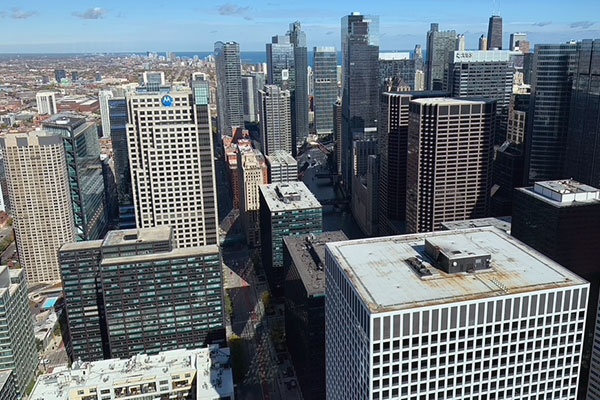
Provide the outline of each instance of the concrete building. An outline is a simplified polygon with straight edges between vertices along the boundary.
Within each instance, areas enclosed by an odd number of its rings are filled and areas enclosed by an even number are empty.
[[[349,240],[342,231],[335,231],[315,234],[285,237],[283,241],[284,245],[284,269],[285,279],[284,283],[286,342],[291,355],[299,385],[305,400],[320,400],[325,399],[325,273],[325,245],[329,243]]]
[[[466,230],[360,240],[326,244],[326,306],[325,310],[327,399],[401,399],[548,398],[576,399],[589,283],[558,264],[510,236],[493,228],[477,228]]]
[[[110,138],[111,128],[110,123],[109,100],[114,97],[112,90],[101,90],[98,94],[100,109],[101,120],[102,136],[104,138]]]
[[[257,122],[257,112],[255,108],[257,102],[255,98],[259,89],[254,86],[255,80],[254,76],[250,75],[243,75],[242,78],[243,107],[243,114],[244,122],[252,123]]]
[[[239,170],[241,200],[239,206],[241,218],[245,230],[248,246],[255,247],[260,245],[260,230],[259,211],[260,205],[259,190],[259,186],[265,184],[269,184],[268,169],[267,164],[263,155],[257,149],[238,153],[238,166]]]
[[[96,126],[94,122],[87,121],[85,117],[81,115],[68,113],[62,113],[54,116],[43,123],[42,128],[47,132],[63,139],[66,159],[66,165],[69,176],[70,194],[78,240],[94,240],[102,237],[106,233],[108,222],[108,214],[105,208],[106,204],[104,182],[102,171],[102,163],[100,157],[100,147]]]
[[[478,50],[482,51],[483,50],[487,50],[488,48],[488,42],[487,38],[483,35],[481,35],[478,42]]]
[[[261,107],[260,112],[260,127],[261,141],[263,153],[267,156],[278,150],[283,150],[289,153],[295,152],[295,143],[293,143],[292,130],[291,101],[290,90],[283,90],[279,87],[274,85],[265,85],[264,89],[259,91],[259,95]]]
[[[337,173],[341,176],[343,172],[344,156],[345,158],[344,149],[344,144],[342,126],[342,110],[341,99],[338,98],[332,107],[332,111],[334,120],[334,130],[336,163],[337,167]]]
[[[403,92],[415,90],[415,82],[416,72],[415,59],[411,59],[409,52],[383,52],[379,54],[379,74],[382,91]]]
[[[298,165],[296,160],[287,152],[282,150],[278,150],[267,156],[266,157],[268,168],[269,183],[280,183],[294,181],[298,181]]]
[[[491,185],[492,145],[495,117],[495,102],[489,101],[444,98],[414,99],[410,104],[408,138],[407,200],[406,216],[408,232],[427,232],[440,229],[443,222],[478,218],[487,216],[489,190]]]
[[[522,145],[524,143],[526,134],[526,118],[529,107],[530,94],[513,94],[511,97],[511,102],[509,112],[506,139],[518,145]]]
[[[167,226],[135,230],[110,231],[103,240],[64,244],[60,250],[61,272],[64,285],[65,303],[70,336],[67,351],[72,360],[92,361],[104,358],[129,357],[141,352],[155,354],[161,351],[186,347],[194,348],[211,343],[224,343],[222,276],[219,252],[216,245],[197,247],[175,248],[173,230]]]
[[[140,85],[151,86],[158,88],[158,87],[166,85],[165,75],[164,71],[145,71],[141,73],[140,80]]]
[[[366,168],[363,174],[353,176],[352,195],[351,204],[352,214],[361,230],[366,236],[376,236],[379,232],[379,204],[380,180],[380,159],[378,155],[374,154],[369,154],[366,158],[365,162]],[[357,141],[355,144],[355,152],[359,147],[368,148],[368,153],[375,153],[378,145],[376,141],[371,142]]]
[[[488,50],[502,50],[503,36],[503,26],[502,17],[496,15],[492,15],[489,20],[487,40],[488,38]]]
[[[336,101],[338,96],[337,75],[337,70],[338,56],[335,47],[315,47],[313,52],[314,56],[314,98],[313,103],[315,124],[315,131],[320,136],[325,136],[333,133],[334,129],[334,118],[332,110],[332,106]]]
[[[454,30],[450,31],[439,31],[439,24],[433,22],[430,29],[427,34],[427,46],[426,50],[427,56],[426,90],[448,90],[448,69],[452,59],[452,52],[455,51],[456,39],[456,33]]]
[[[12,371],[12,377],[6,377],[7,380],[12,380],[19,398],[26,396],[26,391],[30,382],[34,379],[39,361],[36,347],[32,315],[29,307],[28,288],[24,269],[10,269],[6,266],[0,266],[0,339],[2,354],[0,361],[0,371]],[[11,382],[5,382],[9,387],[2,389],[3,384],[0,384],[0,394],[4,391],[10,393]],[[3,379],[0,374],[0,383]],[[0,397],[2,400],[6,397]]]
[[[30,400],[84,400],[99,399],[114,400],[118,399],[131,400],[143,398],[164,399],[194,399],[199,400],[234,399],[234,390],[229,349],[211,346],[206,348],[191,350],[182,349],[162,352],[156,355],[137,354],[128,359],[113,359],[91,362],[75,362],[70,369],[63,369],[39,377],[30,396]]]
[[[507,50],[516,50],[516,49],[520,50],[524,52],[520,47],[521,47],[521,42],[527,42],[528,37],[526,33],[522,33],[516,32],[518,33],[511,33],[510,36],[509,45],[509,49]]]
[[[16,388],[14,380],[14,375],[12,370],[6,370],[0,372],[0,398],[4,400],[18,400],[19,398]]]
[[[62,244],[77,240],[64,145],[61,137],[53,136],[43,132],[33,132],[28,134],[13,134],[0,138],[0,144],[14,224],[15,237],[20,264],[25,269],[28,282],[32,283],[43,282],[54,282],[60,280],[60,271],[57,253]]]
[[[287,182],[260,186],[260,215],[262,262],[265,268],[272,293],[276,296],[281,296],[283,292],[284,271],[283,264],[283,237],[322,232],[322,206],[303,182]]]
[[[238,43],[234,42],[216,42],[214,50],[215,54],[216,77],[217,83],[217,102],[218,124],[219,132],[220,136],[227,135],[231,136],[234,127],[244,127],[243,96],[241,70],[240,47]]]
[[[212,137],[209,96],[208,89],[192,88],[166,88],[156,92],[150,88],[140,88],[137,93],[127,95],[129,121],[127,127],[128,146],[137,227],[142,228],[166,225],[173,227],[176,247],[196,247],[218,243],[218,224],[213,142]]]
[[[466,38],[464,34],[458,34],[456,38],[456,45],[455,50],[460,51],[466,51]]]
[[[56,96],[55,92],[49,91],[41,91],[36,94],[36,103],[39,116],[40,115],[53,115],[57,113]]]
[[[486,227],[493,227],[498,229],[510,235],[511,229],[511,217],[488,217],[486,218],[481,218],[461,221],[457,221],[449,222],[442,223],[442,230],[456,230],[473,228]]]

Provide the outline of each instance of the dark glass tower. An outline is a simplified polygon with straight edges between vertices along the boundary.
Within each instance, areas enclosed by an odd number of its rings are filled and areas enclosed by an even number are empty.
[[[244,127],[243,112],[243,100],[241,70],[240,49],[239,44],[234,42],[215,42],[215,57],[217,84],[217,102],[219,134],[231,136],[233,127]]]
[[[489,21],[488,30],[488,34],[487,38],[488,40],[488,44],[487,49],[491,50],[496,49],[501,50],[503,41],[502,36],[503,34],[502,17],[494,15],[490,17]]]
[[[309,131],[308,110],[309,106],[308,93],[308,57],[305,32],[302,31],[300,22],[296,21],[290,25],[290,29],[289,34],[294,53],[294,58],[295,86],[292,100],[293,104],[292,126],[293,130],[294,146],[298,147],[305,141],[308,136]]]
[[[315,118],[315,128],[317,135],[327,135],[333,133],[334,129],[334,116],[332,110],[332,105],[336,102],[338,90],[337,81],[337,53],[334,47],[314,47],[314,99],[313,103]]]
[[[533,67],[531,81],[531,95],[527,123],[527,132],[525,140],[525,181],[531,183],[536,181],[558,179],[564,178],[564,165],[567,133],[569,121],[569,112],[571,97],[572,75],[576,63],[577,47],[576,42],[561,44],[536,45],[533,57]]]
[[[114,156],[115,170],[115,178],[117,185],[117,189],[119,206],[128,206],[132,205],[131,182],[126,130],[127,118],[127,105],[125,97],[108,99],[109,116],[111,129],[110,134]]]
[[[600,187],[600,40],[585,40],[580,43],[577,59],[577,69],[573,79],[573,89],[571,101],[569,127],[567,139],[567,152],[565,166],[565,176],[595,187]]]
[[[451,53],[455,50],[456,44],[456,33],[454,30],[441,32],[439,30],[439,24],[432,22],[430,30],[427,34],[427,63],[426,90],[447,90],[447,81],[448,69],[451,57]]]

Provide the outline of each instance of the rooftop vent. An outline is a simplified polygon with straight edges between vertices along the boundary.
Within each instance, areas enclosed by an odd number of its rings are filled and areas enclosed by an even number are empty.
[[[127,234],[123,236],[123,240],[126,241],[130,241],[139,239],[137,233],[133,233],[135,234]]]
[[[464,236],[439,236],[425,239],[425,247],[426,253],[435,263],[436,267],[449,274],[462,273],[468,273],[491,268],[491,255],[486,251]]]

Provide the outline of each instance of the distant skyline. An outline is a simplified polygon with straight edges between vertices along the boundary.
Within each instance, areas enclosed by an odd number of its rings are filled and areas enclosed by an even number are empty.
[[[381,49],[412,49],[417,43],[425,47],[425,36],[431,22],[438,22],[441,30],[453,29],[466,35],[468,49],[476,49],[479,36],[487,33],[488,18],[497,13],[504,18],[504,43],[507,47],[510,32],[527,32],[532,43],[552,43],[600,37],[600,2],[596,0],[578,0],[567,3],[557,0],[487,0],[464,0],[456,3],[442,0],[364,2],[359,0],[284,2],[278,0],[228,1],[162,1],[156,0],[136,1],[97,0],[93,2],[68,0],[57,2],[30,0],[19,1],[7,0],[0,7],[0,53],[106,52],[173,51],[211,51],[216,40],[240,42],[241,51],[264,51],[272,35],[285,33],[290,23],[299,19],[307,35],[308,46],[340,46],[340,18],[354,11],[380,16]]]

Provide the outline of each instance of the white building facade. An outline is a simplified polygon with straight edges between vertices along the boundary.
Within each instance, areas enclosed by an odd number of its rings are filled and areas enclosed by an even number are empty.
[[[112,91],[108,90],[103,90],[98,93],[99,101],[101,118],[102,132],[102,138],[110,138],[110,132],[111,128],[110,119],[109,106],[108,101],[114,97]]]
[[[53,115],[57,113],[56,96],[54,92],[50,91],[44,91],[36,93],[36,103],[39,115]]]

